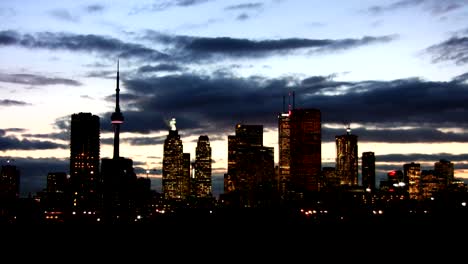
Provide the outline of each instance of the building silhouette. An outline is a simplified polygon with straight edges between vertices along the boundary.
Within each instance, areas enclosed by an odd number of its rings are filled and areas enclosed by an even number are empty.
[[[14,200],[19,198],[20,188],[20,173],[19,169],[8,160],[6,165],[1,165],[0,176],[0,199],[9,201]]]
[[[164,142],[163,164],[162,183],[162,189],[165,200],[179,200],[184,198],[184,192],[182,188],[184,180],[184,158],[182,141],[176,127],[176,119],[172,118],[170,122],[170,128],[169,133],[166,138]]]
[[[198,140],[196,150],[194,178],[195,184],[194,189],[195,197],[200,198],[208,198],[212,196],[212,153],[209,139],[207,135],[201,135]]]
[[[375,160],[375,156],[374,152],[363,152],[362,155],[362,186],[367,189],[368,188],[371,192],[375,191],[376,187],[376,181]]]
[[[434,164],[434,172],[437,177],[444,178],[446,186],[450,186],[453,183],[454,179],[454,164],[448,160],[442,159],[440,160]]]
[[[274,166],[274,148],[263,146],[263,125],[253,125],[237,124],[235,128],[235,135],[228,135],[228,172],[225,178],[225,186],[227,186],[224,197],[230,205],[241,207],[265,207],[270,206],[273,202],[275,192],[277,188],[276,184]]]
[[[278,177],[280,194],[285,199],[302,199],[306,192],[316,192],[320,190],[321,186],[321,114],[320,110],[311,108],[309,109],[297,109],[293,107],[288,112],[284,112],[278,116],[279,146],[279,168]]]
[[[346,134],[337,136],[335,137],[336,141],[336,173],[340,180],[340,185],[354,186],[358,186],[358,154],[357,135],[352,135],[349,125],[346,130]]]
[[[278,173],[278,188],[280,195],[284,198],[287,193],[287,188],[289,185],[291,178],[291,117],[291,111],[279,113],[278,120],[278,147],[279,152]]]
[[[70,144],[70,183],[69,196],[71,200],[71,208],[73,212],[96,211],[100,204],[99,188],[101,181],[99,172],[100,158],[100,118],[90,113],[81,113],[71,115]]]
[[[419,163],[410,162],[412,163],[403,164],[403,168],[404,178],[406,183],[408,187],[408,190],[409,198],[418,200],[422,198],[421,185],[421,167]]]
[[[183,153],[183,165],[182,176],[179,182],[178,190],[180,188],[181,198],[185,200],[186,199],[190,196],[191,192],[191,183],[190,185],[191,177],[190,179],[191,171],[191,157],[190,153]]]
[[[12,164],[10,160],[7,160],[7,164],[1,166],[0,171],[0,223],[7,223],[14,222],[15,218],[17,214],[17,207],[19,199],[20,183],[20,170],[16,166]]]

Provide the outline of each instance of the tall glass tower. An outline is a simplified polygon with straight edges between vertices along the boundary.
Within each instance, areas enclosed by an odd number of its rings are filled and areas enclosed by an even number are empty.
[[[212,193],[212,184],[211,177],[212,173],[211,158],[211,149],[209,139],[207,135],[201,135],[198,140],[196,149],[195,170],[195,193],[196,197],[200,198],[211,197]]]
[[[358,137],[357,135],[352,135],[349,125],[346,130],[346,134],[342,135],[336,136],[336,174],[340,180],[340,184],[343,185],[354,186],[358,185],[358,147],[357,143]]]

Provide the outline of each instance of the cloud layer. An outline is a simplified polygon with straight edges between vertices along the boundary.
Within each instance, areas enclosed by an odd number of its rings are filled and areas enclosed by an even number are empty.
[[[317,108],[322,111],[322,124],[336,124],[353,123],[363,126],[354,130],[364,141],[385,142],[467,142],[468,121],[465,117],[468,113],[468,84],[463,81],[465,75],[458,76],[449,82],[434,82],[416,78],[401,79],[388,81],[335,81],[332,76],[313,76],[306,78],[289,77],[273,78],[254,76],[243,78],[231,75],[216,74],[209,76],[184,73],[161,76],[146,76],[136,75],[123,80],[132,100],[126,105],[133,110],[124,111],[126,122],[122,129],[128,131],[146,133],[167,129],[167,120],[176,116],[179,130],[189,133],[220,133],[232,131],[237,122],[263,124],[266,129],[277,129],[277,114],[282,111],[283,97],[291,91],[295,91],[295,107],[300,108]],[[323,131],[324,141],[333,141],[335,135],[342,134],[342,131],[324,127]],[[462,131],[443,130],[457,127]],[[406,127],[398,130],[394,127]]]

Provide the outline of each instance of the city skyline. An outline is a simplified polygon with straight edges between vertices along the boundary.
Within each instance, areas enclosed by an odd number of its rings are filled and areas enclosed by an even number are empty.
[[[466,66],[468,62],[468,1],[403,0],[397,1],[332,1],[325,3],[306,1],[150,1],[133,4],[122,1],[84,1],[79,3],[46,1],[39,6],[31,0],[7,1],[0,4],[0,16],[5,21],[0,29],[0,103],[0,156],[2,160],[14,159],[21,171],[22,195],[43,190],[49,172],[68,171],[71,114],[87,112],[101,117],[101,158],[112,158],[113,134],[109,116],[114,110],[116,62],[120,58],[121,105],[126,121],[121,127],[121,156],[132,159],[139,176],[151,176],[155,185],[160,181],[164,141],[169,131],[169,120],[176,117],[184,153],[190,153],[193,161],[198,137],[203,134],[209,136],[213,157],[213,185],[220,183],[227,168],[227,141],[238,123],[264,126],[264,147],[274,147],[275,165],[278,161],[278,115],[283,109],[282,97],[295,90],[296,108],[317,108],[322,112],[322,167],[335,165],[335,136],[345,134],[345,124],[351,124],[351,133],[358,136],[359,158],[365,152],[375,152],[378,182],[391,169],[401,169],[403,163],[419,162],[424,170],[442,158],[454,162],[456,177],[467,177],[463,171],[468,168],[466,120],[468,90]]]

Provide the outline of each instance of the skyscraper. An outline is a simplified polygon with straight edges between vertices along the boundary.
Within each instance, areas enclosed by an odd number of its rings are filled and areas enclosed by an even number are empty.
[[[178,182],[178,188],[180,191],[180,196],[184,199],[188,198],[190,196],[191,192],[191,188],[190,184],[191,178],[190,180],[191,168],[191,157],[190,153],[183,153],[183,168],[181,177],[179,181]]]
[[[6,165],[2,165],[0,171],[0,206],[4,203],[2,202],[8,203],[13,201],[19,198],[20,188],[20,172],[16,166],[12,164],[10,160],[8,160]]]
[[[351,130],[348,125],[346,132],[346,134],[342,135],[336,136],[336,171],[337,175],[340,179],[341,186],[342,185],[354,186],[358,185],[358,153],[357,136],[351,134]]]
[[[228,135],[228,170],[225,176],[225,188],[224,192],[227,193],[235,190],[238,186],[237,171],[239,168],[238,161],[237,163],[239,149],[242,147],[258,147],[263,146],[263,125],[255,125],[237,124],[235,128],[235,135]]]
[[[416,163],[412,162],[403,165],[404,171],[403,169],[404,177],[405,181],[407,181],[409,197],[411,199],[418,199],[422,198],[421,187],[421,167],[419,163]]]
[[[278,137],[279,153],[278,176],[278,183],[279,193],[283,195],[286,194],[288,183],[291,178],[291,132],[290,128],[291,124],[290,112],[286,113],[281,113],[278,117]]]
[[[229,189],[225,189],[225,197],[229,197],[231,203],[243,207],[261,207],[271,203],[275,183],[274,162],[274,153],[273,148],[263,146],[263,125],[251,125],[237,124],[235,130],[237,134],[228,136],[228,172],[225,178],[225,186]]]
[[[282,113],[279,117],[279,177],[280,191],[288,190],[286,192],[291,193],[304,194],[304,192],[320,190],[321,160],[321,112],[317,109],[292,109],[286,113]]]
[[[375,157],[374,152],[363,152],[362,157],[362,185],[364,188],[368,188],[372,191],[376,190],[375,189],[376,183],[375,184],[376,179],[375,170]]]
[[[442,159],[440,160],[434,164],[434,169],[436,176],[445,179],[446,185],[447,186],[451,184],[454,180],[454,164],[448,160]]]
[[[99,187],[101,180],[99,173],[100,155],[100,121],[99,117],[90,113],[79,113],[71,115],[70,154],[70,193],[72,201],[72,210],[75,211],[95,211],[99,204]]]
[[[43,203],[42,199],[40,204],[43,204],[43,208],[47,211],[46,215],[46,219],[56,221],[63,221],[63,217],[67,205],[65,196],[67,188],[67,174],[64,172],[49,172],[47,176],[47,180],[46,195]]]
[[[10,223],[16,221],[17,209],[19,199],[20,187],[20,171],[16,166],[12,164],[10,160],[7,160],[7,164],[1,166],[0,171],[0,223]]]
[[[212,181],[211,177],[212,173],[211,158],[211,149],[209,139],[207,135],[201,135],[198,140],[196,149],[195,170],[195,197],[202,198],[211,197],[212,193]]]
[[[163,193],[165,199],[182,199],[182,191],[180,188],[184,173],[184,166],[183,147],[182,142],[178,133],[176,126],[176,121],[173,117],[170,122],[170,128],[169,133],[164,143],[163,164],[162,187]]]

